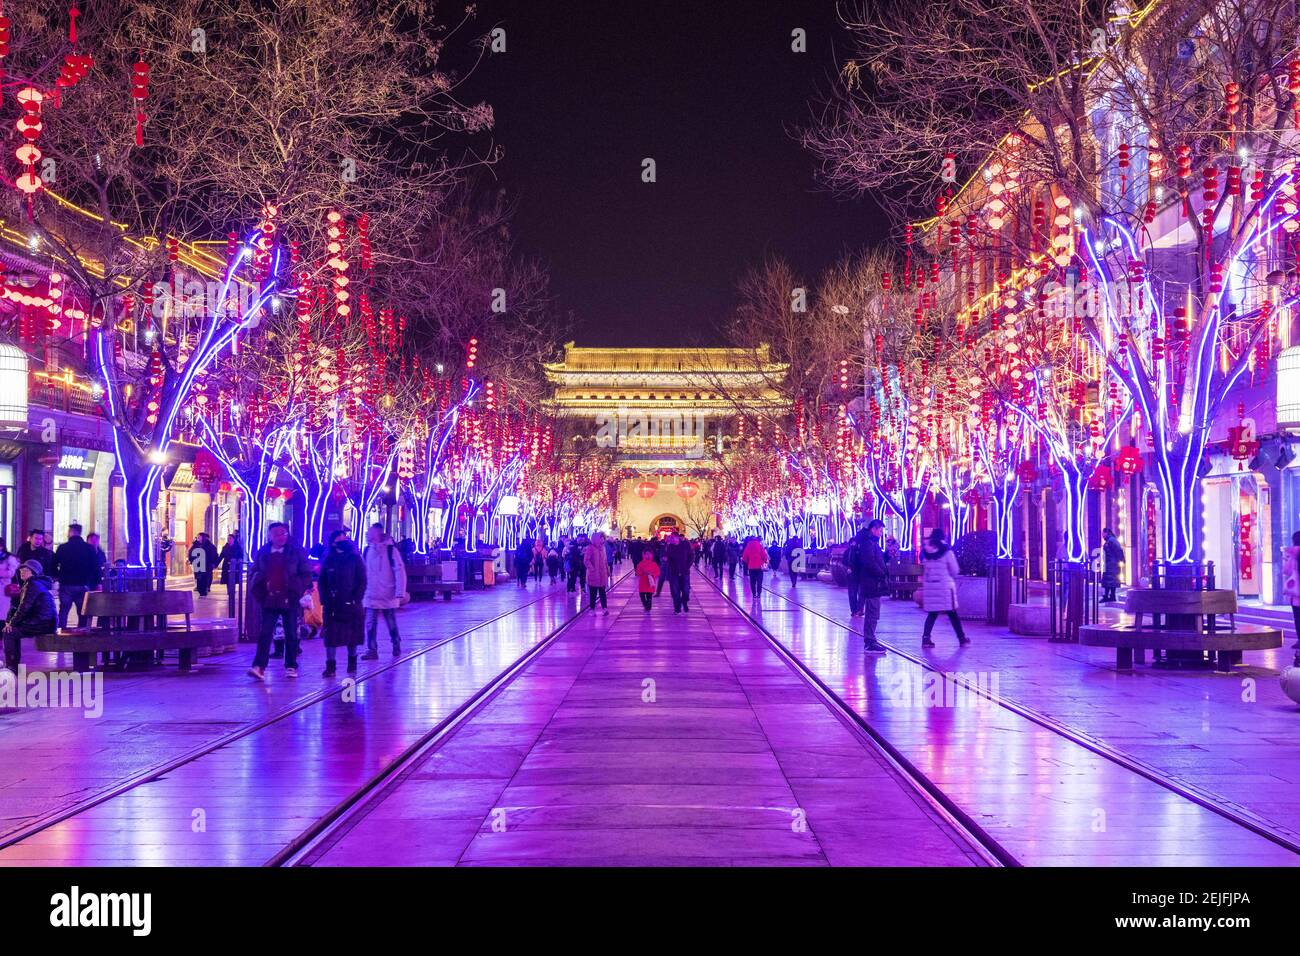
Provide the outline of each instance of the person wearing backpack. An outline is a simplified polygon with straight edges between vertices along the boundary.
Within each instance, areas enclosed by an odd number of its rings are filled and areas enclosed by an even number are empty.
[[[390,536],[386,535],[381,524],[375,523],[368,529],[366,546],[361,557],[365,567],[365,590],[362,602],[364,610],[367,651],[363,659],[374,660],[379,658],[377,637],[379,617],[382,613],[391,641],[393,656],[400,654],[400,639],[395,610],[409,601],[406,570],[400,551]]]
[[[957,612],[956,578],[960,572],[959,565],[954,553],[944,540],[942,531],[935,527],[922,551],[923,576],[922,583],[922,605],[927,614],[923,633],[922,648],[931,648],[935,646],[931,637],[934,625],[941,612],[948,616],[961,646],[969,644]]]

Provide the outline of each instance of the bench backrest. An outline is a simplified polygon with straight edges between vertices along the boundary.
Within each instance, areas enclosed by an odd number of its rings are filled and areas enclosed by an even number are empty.
[[[1151,613],[1197,615],[1214,614],[1234,614],[1239,610],[1235,591],[1224,590],[1189,591],[1158,589],[1131,589],[1126,595],[1125,610],[1130,613]]]
[[[115,592],[93,591],[86,594],[82,610],[86,615],[94,617],[113,617],[148,616],[192,613],[194,608],[193,595],[191,591],[168,590],[164,591]]]

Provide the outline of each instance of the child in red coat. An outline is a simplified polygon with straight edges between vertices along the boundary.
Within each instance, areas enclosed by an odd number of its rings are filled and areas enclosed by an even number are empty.
[[[650,612],[653,598],[660,572],[659,565],[655,562],[652,552],[647,548],[641,560],[636,567],[639,595],[645,611]]]

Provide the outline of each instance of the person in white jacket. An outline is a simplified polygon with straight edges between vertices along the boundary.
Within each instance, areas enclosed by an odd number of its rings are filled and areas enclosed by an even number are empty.
[[[944,540],[943,534],[937,527],[932,532],[926,545],[922,550],[922,607],[927,612],[922,643],[923,648],[931,648],[935,646],[931,636],[936,622],[941,613],[945,613],[949,618],[960,644],[964,646],[970,643],[964,632],[957,610],[957,598],[956,579],[960,571],[956,556]]]
[[[380,524],[376,523],[367,530],[367,543],[362,553],[366,574],[366,587],[362,602],[364,608],[367,650],[362,659],[373,660],[379,657],[377,640],[378,618],[382,614],[390,636],[394,657],[400,653],[400,639],[395,610],[409,600],[406,571],[400,550]]]

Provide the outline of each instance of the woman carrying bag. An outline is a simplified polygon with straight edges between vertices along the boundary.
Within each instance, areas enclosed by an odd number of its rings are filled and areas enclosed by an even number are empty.
[[[942,532],[935,528],[922,552],[923,575],[922,582],[922,606],[927,613],[922,642],[923,649],[936,646],[931,638],[935,623],[941,613],[947,614],[961,646],[969,645],[970,641],[965,635],[957,610],[957,598],[956,579],[960,569],[954,553],[944,540]]]

